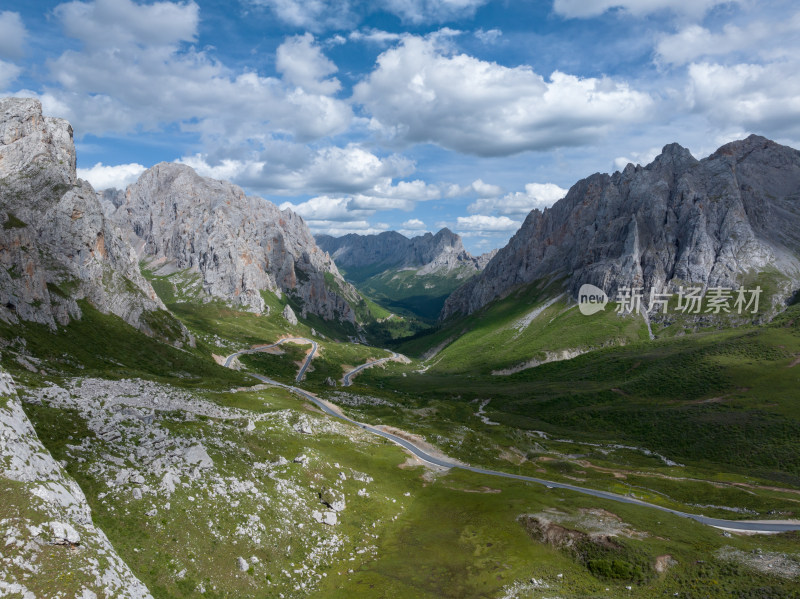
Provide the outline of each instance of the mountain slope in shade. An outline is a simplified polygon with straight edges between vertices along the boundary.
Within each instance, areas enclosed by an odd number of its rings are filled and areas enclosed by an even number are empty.
[[[780,302],[794,295],[800,280],[800,152],[754,135],[725,145],[704,160],[697,160],[679,144],[669,144],[653,162],[645,167],[629,164],[621,173],[593,175],[575,184],[564,198],[545,211],[533,210],[515,235],[479,275],[454,292],[446,302],[440,317],[471,313],[518,286],[551,276],[565,277],[568,293],[575,297],[581,285],[588,282],[604,289],[613,300],[620,287],[643,287],[646,299],[653,288],[658,292],[674,291],[686,282],[711,287],[736,288],[755,273],[769,271],[776,276],[775,301]]]
[[[32,99],[5,98],[0,100],[0,317],[7,322],[30,321],[45,324],[52,328],[82,317],[78,300],[87,300],[103,313],[113,313],[143,331],[152,334],[163,317],[164,306],[149,283],[142,277],[135,254],[112,223],[105,217],[92,186],[76,177],[76,158],[71,127],[67,121],[43,116],[40,102]]]
[[[328,320],[355,322],[356,316],[352,305],[362,300],[356,290],[342,279],[335,265],[323,250],[319,249],[302,218],[289,210],[281,210],[263,198],[247,196],[241,188],[230,183],[202,177],[188,166],[162,162],[143,173],[137,182],[127,188],[124,199],[115,192],[105,192],[103,197],[106,210],[113,211],[113,218],[128,234],[139,255],[153,266],[175,270],[190,269],[202,275],[204,291],[210,295],[227,300],[256,312],[263,312],[266,306],[260,292],[287,293],[300,304],[303,313],[312,313]]]

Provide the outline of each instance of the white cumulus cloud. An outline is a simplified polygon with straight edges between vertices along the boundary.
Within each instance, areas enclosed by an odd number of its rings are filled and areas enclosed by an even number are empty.
[[[527,66],[510,68],[463,54],[449,55],[433,37],[406,36],[400,45],[381,54],[372,73],[354,88],[354,99],[365,106],[377,122],[375,129],[391,132],[395,137],[408,142],[431,142],[455,151],[482,156],[508,155],[528,150],[540,150],[591,142],[618,125],[639,121],[650,115],[653,102],[648,94],[633,89],[625,83],[606,78],[581,78],[556,71],[547,80]]]
[[[414,218],[403,222],[401,226],[405,229],[418,231],[420,230],[424,230],[426,227],[425,223],[419,219]]]
[[[689,79],[688,96],[693,109],[704,114],[713,123],[723,128],[744,129],[774,136],[799,135],[800,130],[800,80],[797,75],[800,70],[800,61],[796,59],[764,64],[741,63],[729,66],[706,62],[689,65]]]
[[[143,165],[135,163],[116,165],[104,165],[101,163],[97,163],[89,168],[78,168],[77,173],[78,177],[87,181],[97,190],[115,188],[124,190],[127,186],[135,182],[146,169]]]
[[[252,6],[269,9],[278,19],[290,25],[316,32],[332,29],[348,29],[359,22],[361,18],[355,10],[349,0],[328,1],[324,0],[243,0]]]
[[[309,92],[324,94],[333,94],[340,90],[341,85],[338,79],[328,77],[338,71],[337,66],[323,54],[319,46],[315,42],[314,36],[309,33],[303,35],[290,38],[278,47],[276,55],[276,67],[286,81]]]
[[[528,214],[533,209],[545,209],[566,195],[566,190],[552,183],[530,183],[525,185],[525,192],[514,192],[501,197],[481,198],[470,204],[467,209],[469,213],[483,213],[521,217]]]
[[[718,33],[696,24],[689,25],[673,34],[662,37],[656,45],[656,55],[659,62],[667,64],[684,65],[702,58],[743,55],[752,60],[753,56],[760,56],[768,60],[774,60],[779,57],[787,57],[796,56],[798,51],[798,34],[800,34],[800,12],[788,16],[784,15],[773,20],[753,20],[740,27],[731,23],[726,23]]]
[[[360,42],[362,41],[382,45],[396,42],[403,38],[401,34],[384,31],[371,28],[365,28],[367,29],[353,31],[347,36],[350,41]]]
[[[457,217],[457,222],[456,226],[459,231],[480,232],[505,232],[517,230],[521,225],[520,221],[515,221],[506,216],[474,215],[464,217]]]
[[[382,10],[395,15],[405,22],[414,24],[431,23],[438,23],[472,16],[478,8],[488,3],[490,0],[378,0],[368,3],[351,0],[244,0],[251,6],[266,8],[282,21],[290,25],[312,31],[339,30],[352,29],[364,20],[368,13]]]
[[[368,217],[374,214],[374,210],[354,210],[349,208],[350,198],[340,197],[318,196],[296,205],[288,201],[280,205],[281,209],[290,209],[308,221],[322,221],[333,222],[354,221]]]
[[[381,5],[387,10],[412,23],[439,22],[472,16],[478,8],[487,3],[490,0],[381,0]]]
[[[661,11],[668,10],[678,14],[699,18],[715,6],[734,3],[738,0],[555,0],[553,6],[554,13],[570,18],[585,18],[596,17],[611,9],[620,9],[635,16],[643,16]]]
[[[16,65],[12,63],[0,60],[0,91],[7,89],[10,84],[18,78],[22,71],[22,69]]]
[[[133,131],[139,128],[154,130],[168,123],[179,123],[183,130],[200,132],[207,142],[222,139],[231,144],[268,138],[289,136],[298,141],[312,140],[342,132],[348,128],[353,117],[350,105],[325,93],[337,86],[335,80],[314,80],[308,77],[301,81],[302,39],[294,54],[287,45],[284,63],[287,80],[263,76],[251,71],[236,71],[189,45],[197,36],[199,10],[195,3],[159,2],[147,5],[134,4],[128,0],[97,0],[93,2],[72,2],[58,6],[55,12],[67,35],[80,42],[80,48],[68,50],[48,62],[52,83],[39,95],[50,113],[70,119],[78,135]],[[308,52],[319,73],[322,56],[309,41]],[[311,89],[303,89],[301,83],[308,83]]]
[[[396,155],[379,157],[356,144],[350,144],[344,147],[327,146],[314,150],[299,144],[278,143],[275,147],[270,144],[262,151],[240,159],[224,158],[217,159],[203,153],[184,157],[179,161],[195,168],[202,175],[231,181],[265,194],[278,194],[287,195],[299,193],[344,194],[365,193],[390,197],[405,194],[411,199],[422,199],[428,187],[418,182],[402,182],[394,184],[394,179],[408,175],[414,170],[413,162]]]

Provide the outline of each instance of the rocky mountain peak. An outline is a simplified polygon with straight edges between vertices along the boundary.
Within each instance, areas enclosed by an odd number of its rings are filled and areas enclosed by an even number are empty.
[[[688,283],[709,287],[737,288],[745,275],[751,276],[768,268],[777,273],[777,301],[792,295],[800,282],[800,152],[758,136],[726,144],[704,160],[696,160],[686,148],[671,143],[646,167],[629,166],[611,176],[598,173],[576,183],[562,200],[543,212],[531,211],[520,229],[479,276],[466,283],[447,300],[441,315],[468,314],[519,286],[554,274],[563,277],[573,298],[582,284],[591,283],[605,290],[612,298],[621,287],[641,287],[646,295],[653,289],[660,293]]]
[[[0,177],[16,180],[23,176],[41,184],[43,177],[53,183],[72,185],[77,184],[76,165],[76,158],[72,128],[66,120],[43,116],[41,103],[37,99],[23,98],[2,98],[0,102],[0,147],[2,147],[3,159],[0,163]]]
[[[335,265],[324,251],[320,250],[302,218],[290,210],[281,210],[270,202],[259,197],[249,196],[239,187],[230,183],[200,176],[189,166],[172,163],[160,163],[144,172],[136,182],[127,188],[124,199],[113,214],[114,220],[126,231],[139,256],[165,271],[190,270],[202,274],[204,291],[212,296],[227,300],[257,312],[267,309],[260,292],[288,293],[301,304],[303,314],[309,312],[327,319],[355,321],[355,314],[349,303],[359,301],[358,293],[343,280]],[[112,205],[118,196],[111,194],[109,201]]]
[[[43,116],[40,102],[32,99],[0,98],[0,218],[3,224],[0,230],[0,318],[8,322],[35,321],[55,328],[57,324],[65,325],[83,315],[77,301],[86,300],[102,312],[115,314],[145,332],[152,334],[150,313],[165,309],[150,285],[141,275],[135,255],[112,223],[105,218],[95,192],[88,182],[77,179],[75,150],[71,126],[65,120]]]

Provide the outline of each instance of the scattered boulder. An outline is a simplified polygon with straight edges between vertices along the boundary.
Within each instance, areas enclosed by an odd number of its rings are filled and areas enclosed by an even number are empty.
[[[296,316],[293,310],[289,304],[287,304],[282,312],[282,316],[292,325],[297,325],[298,321]]]
[[[201,443],[199,443],[187,449],[184,454],[184,458],[188,464],[197,466],[202,469],[213,468],[214,463]]]
[[[671,555],[667,554],[665,555],[661,555],[657,557],[654,564],[654,568],[656,572],[661,573],[665,572],[671,567],[679,563]]]
[[[330,526],[334,526],[338,524],[338,517],[336,512],[331,511],[327,511],[323,513],[316,510],[312,512],[312,518],[319,523],[323,523]]]
[[[319,494],[320,502],[336,512],[342,512],[346,507],[346,502],[343,493],[335,489],[325,487],[320,490]]]
[[[49,526],[52,536],[51,544],[58,545],[76,546],[80,544],[80,536],[73,526],[68,523],[57,521],[49,522]]]
[[[171,495],[175,490],[175,484],[180,481],[173,473],[167,471],[164,475],[161,482],[161,487],[167,494],[167,496]]]
[[[336,381],[331,377],[327,377],[325,380],[325,384],[328,386],[332,387],[336,387],[337,385]]]
[[[242,557],[238,557],[237,560],[237,566],[239,570],[243,572],[247,572],[248,571],[250,566],[249,565],[247,561]]]
[[[310,435],[313,434],[313,430],[310,425],[307,419],[301,418],[298,423],[294,425],[294,430],[302,434],[306,434]]]

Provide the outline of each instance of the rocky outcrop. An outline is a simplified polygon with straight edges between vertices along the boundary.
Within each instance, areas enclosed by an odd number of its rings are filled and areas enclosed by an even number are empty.
[[[97,197],[105,216],[112,219],[114,212],[125,202],[125,191],[114,188],[97,191]]]
[[[294,312],[290,305],[287,304],[284,308],[282,315],[291,325],[297,325],[298,321]]]
[[[46,324],[52,328],[80,318],[82,313],[77,300],[87,300],[101,312],[114,314],[142,330],[152,334],[148,313],[166,309],[149,284],[141,275],[135,254],[112,223],[106,217],[90,184],[76,177],[76,158],[71,126],[64,120],[42,116],[41,103],[34,99],[0,98],[0,319],[13,323],[23,320]]]
[[[302,218],[289,210],[281,210],[263,198],[247,196],[242,189],[230,183],[202,177],[189,167],[181,164],[161,163],[143,173],[137,182],[127,188],[124,201],[114,213],[114,219],[128,234],[140,257],[150,261],[151,265],[173,269],[189,269],[202,275],[204,292],[212,296],[227,300],[256,312],[263,312],[267,308],[260,292],[287,293],[301,304],[303,314],[310,312],[329,320],[356,321],[352,304],[360,300],[358,293],[344,281],[328,255],[319,249]],[[108,202],[114,202],[113,193]]]
[[[520,229],[480,274],[450,295],[441,313],[442,319],[457,314],[469,314],[497,298],[503,297],[517,286],[547,277],[563,277],[573,298],[582,284],[591,283],[603,289],[613,299],[620,287],[642,287],[647,299],[651,289],[665,293],[687,283],[712,287],[737,288],[744,274],[768,270],[779,273],[778,300],[788,298],[796,291],[800,277],[800,152],[758,136],[752,136],[726,145],[704,160],[696,160],[688,150],[676,144],[667,145],[654,161],[645,167],[629,165],[621,172],[594,175],[575,184],[564,198],[545,211],[532,210]]]
[[[445,228],[434,234],[428,233],[410,239],[394,231],[389,231],[375,235],[350,234],[337,238],[326,235],[317,235],[316,240],[321,249],[328,252],[336,263],[344,268],[360,268],[376,266],[382,269],[415,268],[420,275],[463,269],[473,272],[479,271],[489,261],[481,257],[475,258],[465,250],[460,236]]]
[[[82,597],[99,596],[144,599],[152,597],[147,589],[119,556],[105,534],[93,524],[90,507],[82,490],[65,472],[41,443],[23,410],[10,376],[0,370],[0,482],[4,483],[3,511],[4,519],[0,521],[3,530],[5,546],[0,557],[0,595],[34,597],[33,593],[25,587],[32,571],[39,580],[55,580],[64,574],[63,561],[69,555],[70,583],[80,585]]]

